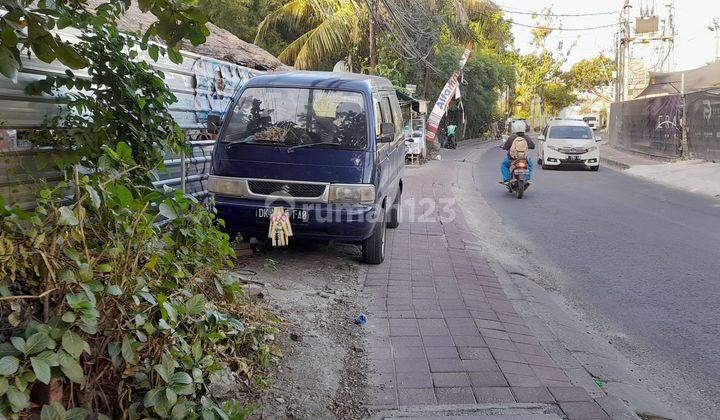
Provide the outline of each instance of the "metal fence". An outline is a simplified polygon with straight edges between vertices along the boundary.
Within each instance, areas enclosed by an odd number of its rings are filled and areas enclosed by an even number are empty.
[[[609,121],[610,144],[626,150],[666,158],[675,158],[686,157],[716,162],[720,162],[720,89],[703,90],[685,95],[683,108],[683,99],[681,95],[671,95],[640,99],[612,104]],[[685,114],[687,137],[687,151],[683,155],[681,117]]]
[[[686,103],[688,126],[688,146],[690,157],[704,159],[709,161],[720,162],[720,89],[714,89],[705,91],[691,93],[687,95]]]
[[[180,64],[175,64],[163,56],[156,63],[142,53],[137,57],[151,63],[152,67],[163,72],[166,84],[178,99],[169,109],[175,120],[185,132],[194,152],[190,155],[169,155],[165,157],[166,171],[158,174],[160,180],[154,183],[157,188],[167,187],[180,188],[200,198],[207,194],[206,183],[214,141],[203,132],[208,114],[220,115],[226,111],[235,93],[251,78],[260,72],[242,66],[187,52],[181,52],[185,60]],[[44,164],[52,161],[56,154],[52,149],[36,149],[18,138],[18,132],[39,128],[47,118],[57,115],[59,106],[55,97],[25,95],[25,87],[30,83],[42,79],[49,75],[62,75],[66,68],[58,62],[47,64],[32,55],[23,58],[23,69],[15,81],[0,76],[0,194],[8,204],[31,207],[38,187],[44,182],[56,182],[60,176]],[[72,42],[76,39],[76,34],[61,32],[61,37]],[[77,77],[88,77],[87,73],[75,71]]]
[[[611,104],[609,120],[609,138],[610,144],[626,150],[664,158],[681,158],[682,146],[682,134],[680,122],[682,114],[681,99],[680,95],[672,95],[659,97],[639,99]]]

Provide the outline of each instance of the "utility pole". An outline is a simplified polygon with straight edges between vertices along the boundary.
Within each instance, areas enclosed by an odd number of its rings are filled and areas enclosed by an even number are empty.
[[[670,44],[668,54],[666,59],[667,65],[666,71],[670,72],[674,70],[676,65],[675,54],[675,38],[677,34],[676,31],[674,19],[674,14],[675,6],[674,1],[670,1],[667,5],[668,11],[667,25],[668,33],[663,32],[663,39],[669,41]]]
[[[376,34],[376,22],[377,4],[377,0],[369,0],[370,13],[369,32],[370,65],[370,74],[375,76],[377,69],[377,57]]]
[[[621,100],[624,101],[628,99],[628,89],[629,85],[628,80],[629,67],[631,38],[630,25],[630,10],[632,7],[629,0],[626,0],[623,10],[623,29],[624,33],[621,42],[623,47],[622,52],[622,85],[621,89],[622,95]]]
[[[715,33],[715,57],[714,62],[720,62],[720,22],[717,18],[713,18],[713,23],[707,28],[711,31]]]

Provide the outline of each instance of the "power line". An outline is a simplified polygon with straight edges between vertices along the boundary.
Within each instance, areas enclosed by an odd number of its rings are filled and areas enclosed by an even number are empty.
[[[622,23],[618,22],[611,24],[599,26],[580,28],[573,28],[551,27],[539,25],[532,25],[515,22],[511,20],[508,22],[513,25],[535,29],[540,29],[556,31],[574,31],[576,32],[581,31],[585,31],[615,27]]]
[[[550,13],[546,14],[544,13],[519,9],[498,5],[498,8],[502,11],[506,13],[512,14],[527,15],[539,15],[553,17],[583,17],[594,16],[613,15],[621,13],[618,11],[596,12],[592,13],[568,14],[558,14]]]

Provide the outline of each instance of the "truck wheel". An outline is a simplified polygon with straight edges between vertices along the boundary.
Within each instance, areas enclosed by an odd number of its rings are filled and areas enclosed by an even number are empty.
[[[399,190],[389,212],[389,217],[387,223],[387,228],[394,229],[398,227],[400,223],[399,216],[400,218],[401,204],[401,191]]]
[[[381,219],[377,222],[372,236],[362,242],[362,261],[366,263],[375,265],[380,264],[384,261],[385,247],[386,234],[385,209],[380,209],[381,213]]]

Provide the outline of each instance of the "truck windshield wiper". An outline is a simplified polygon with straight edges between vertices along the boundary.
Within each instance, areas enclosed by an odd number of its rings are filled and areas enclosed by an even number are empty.
[[[288,148],[287,151],[288,153],[292,153],[295,149],[312,147],[320,145],[328,145],[332,146],[341,147],[342,145],[338,143],[332,142],[320,142],[316,143],[312,143],[296,145]]]
[[[250,135],[241,140],[237,141],[231,141],[221,142],[225,145],[226,149],[229,149],[238,144],[243,144],[254,143],[256,139],[254,135]]]

